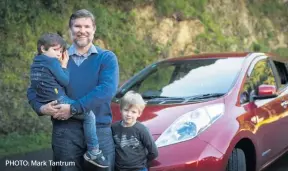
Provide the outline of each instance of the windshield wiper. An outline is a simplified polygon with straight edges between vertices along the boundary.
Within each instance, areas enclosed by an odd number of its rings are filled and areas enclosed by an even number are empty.
[[[187,97],[169,97],[165,96],[149,95],[143,95],[141,96],[145,99],[158,99],[175,100],[183,100],[187,101],[201,99],[205,99],[209,98],[220,97],[224,95],[224,93],[206,93],[208,94],[203,94]]]
[[[204,99],[211,98],[220,97],[226,94],[222,93],[206,93],[208,94],[203,94],[192,96],[185,99],[188,101],[198,99]]]
[[[158,99],[173,100],[182,100],[185,98],[171,97],[164,96],[150,95],[148,96],[147,94],[146,96],[144,95],[141,96],[145,99]]]

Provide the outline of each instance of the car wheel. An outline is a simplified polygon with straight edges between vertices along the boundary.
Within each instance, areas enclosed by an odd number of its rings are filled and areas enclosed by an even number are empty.
[[[228,165],[227,163],[226,171],[246,171],[246,161],[244,151],[241,149],[235,148],[235,150],[234,148],[230,157],[229,156]]]

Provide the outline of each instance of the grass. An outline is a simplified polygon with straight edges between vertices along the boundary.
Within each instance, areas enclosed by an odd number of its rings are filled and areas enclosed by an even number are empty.
[[[16,133],[12,133],[8,135],[4,136],[0,136],[1,141],[0,142],[0,158],[16,154],[21,154],[29,152],[36,151],[41,149],[48,148],[51,146],[51,132],[47,133],[48,132],[39,132],[41,133],[37,133],[28,135],[21,135]]]

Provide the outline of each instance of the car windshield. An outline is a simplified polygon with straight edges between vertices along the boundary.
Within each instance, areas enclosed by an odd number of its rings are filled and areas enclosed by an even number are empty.
[[[241,69],[244,58],[216,58],[212,59],[196,59],[181,61],[169,61],[161,62],[151,65],[132,78],[131,80],[122,87],[116,97],[120,97],[128,91],[133,90],[142,94],[143,98],[147,99],[164,98],[193,98],[218,97],[228,92],[233,85],[234,81]]]

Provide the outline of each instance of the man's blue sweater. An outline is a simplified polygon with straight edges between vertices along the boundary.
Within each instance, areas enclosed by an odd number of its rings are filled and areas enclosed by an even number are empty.
[[[97,127],[103,127],[110,125],[112,121],[112,115],[110,105],[112,99],[116,92],[118,86],[119,78],[119,70],[117,58],[113,52],[109,51],[96,47],[98,54],[92,54],[78,66],[77,66],[72,58],[70,58],[67,67],[69,71],[69,75],[70,77],[68,86],[66,88],[66,94],[72,99],[77,101],[73,104],[80,113],[85,113],[92,110],[96,116],[96,123]],[[41,116],[40,108],[43,104],[37,102],[35,90],[30,87],[27,92],[27,95],[29,102],[34,110]],[[83,124],[77,120],[73,119],[69,119],[66,121],[61,121],[52,119],[54,126],[59,126],[75,128]]]

